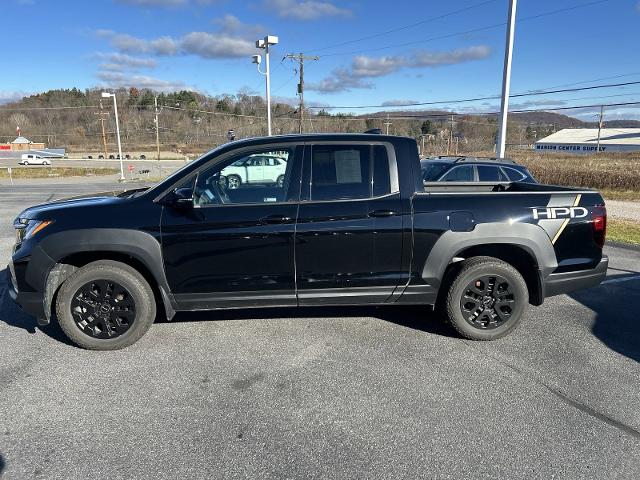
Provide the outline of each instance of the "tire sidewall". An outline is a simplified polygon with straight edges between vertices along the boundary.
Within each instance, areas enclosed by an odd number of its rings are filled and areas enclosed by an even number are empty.
[[[450,321],[458,332],[467,338],[478,340],[492,340],[505,336],[517,327],[521,320],[528,303],[528,291],[526,283],[518,271],[509,264],[496,260],[494,261],[481,262],[472,265],[468,268],[463,268],[453,282],[447,298],[447,313]],[[468,323],[463,314],[460,303],[463,292],[474,279],[484,275],[498,275],[504,277],[509,283],[516,299],[516,304],[508,321],[497,328],[485,330],[474,327]]]
[[[64,282],[58,293],[56,301],[56,313],[59,324],[64,333],[78,346],[89,349],[102,350],[111,350],[123,348],[134,343],[145,334],[155,319],[156,310],[155,303],[151,289],[145,279],[137,271],[115,262],[95,262],[80,269]],[[84,333],[77,325],[71,311],[71,300],[81,286],[94,280],[108,280],[117,282],[125,288],[132,295],[136,308],[136,316],[132,325],[124,334],[112,339],[96,339]]]

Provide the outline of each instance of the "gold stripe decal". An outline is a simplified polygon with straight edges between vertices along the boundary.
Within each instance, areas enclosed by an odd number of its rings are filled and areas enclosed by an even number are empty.
[[[565,219],[560,228],[552,240],[552,244],[555,244],[558,239],[568,224],[570,220],[570,218],[566,218],[568,219]],[[572,206],[576,207],[580,204],[581,196],[583,194],[578,194],[576,197],[574,202]]]

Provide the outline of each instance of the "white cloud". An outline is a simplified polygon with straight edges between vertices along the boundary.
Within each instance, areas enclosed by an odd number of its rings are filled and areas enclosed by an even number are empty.
[[[153,59],[147,58],[134,57],[126,54],[118,53],[99,53],[95,55],[106,63],[101,66],[104,68],[112,70],[128,68],[154,68],[157,66],[157,62]],[[106,65],[112,66],[109,68],[105,68]]]
[[[188,88],[182,81],[167,81],[144,75],[131,75],[123,72],[107,71],[99,71],[97,77],[102,82],[102,86],[114,89],[117,88],[125,88],[134,87],[142,89],[149,89],[157,91],[173,91]]]
[[[127,4],[146,7],[165,6],[171,6],[173,7],[178,6],[182,6],[188,4],[188,0],[115,0],[119,3]]]
[[[392,100],[389,100],[382,103],[382,105],[386,107],[389,106],[389,107],[396,106],[396,107],[401,106],[406,106],[418,103],[416,100],[403,100],[396,99]]]
[[[385,76],[404,68],[435,68],[440,66],[457,64],[487,58],[490,54],[490,47],[481,45],[442,52],[432,52],[424,50],[420,50],[412,53],[407,56],[390,56],[378,57],[358,56],[354,57],[350,66],[336,69],[327,77],[318,83],[308,82],[307,90],[313,90],[323,93],[332,93],[350,90],[354,88],[372,88],[372,84],[365,79]]]
[[[215,19],[211,22],[219,26],[219,31],[229,35],[247,37],[258,37],[267,33],[265,28],[261,25],[258,24],[254,25],[244,23],[235,16],[230,14]]]
[[[0,105],[3,104],[15,102],[20,100],[24,97],[30,95],[30,93],[23,91],[0,90]]]
[[[205,6],[218,3],[222,0],[193,0],[193,2],[190,0],[116,0],[117,3],[126,4],[143,7],[180,7],[189,5],[193,3],[200,6]]]
[[[265,0],[264,4],[267,9],[275,11],[278,16],[285,18],[290,18],[298,20],[312,20],[324,17],[348,17],[353,13],[348,9],[339,7],[328,1],[310,0]]]
[[[96,35],[102,38],[108,38],[112,46],[122,54],[142,54],[160,56],[195,55],[209,59],[242,57],[256,53],[253,37],[256,31],[264,29],[258,25],[248,25],[241,22],[231,14],[216,20],[221,29],[217,32],[191,32],[178,38],[164,36],[149,40],[140,38],[129,34],[117,33],[111,30],[97,30]]]
[[[180,47],[182,52],[186,54],[194,54],[208,59],[219,58],[227,58],[247,56],[255,53],[255,43],[244,39],[218,34],[213,34],[206,32],[192,32],[183,37],[180,41]]]

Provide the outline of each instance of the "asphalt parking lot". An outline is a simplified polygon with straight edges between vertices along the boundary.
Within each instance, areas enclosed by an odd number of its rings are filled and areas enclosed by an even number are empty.
[[[485,344],[461,340],[433,314],[422,308],[269,309],[181,315],[174,322],[157,322],[142,340],[124,351],[91,353],[69,345],[55,324],[40,330],[33,319],[18,311],[6,294],[6,270],[0,274],[0,477],[9,479],[36,478],[370,478],[639,478],[640,465],[640,250],[607,246],[611,264],[606,284],[577,294],[548,299],[542,307],[530,308],[521,327],[509,337]],[[108,189],[114,185],[75,183],[0,186],[0,263],[7,264],[13,239],[11,221],[22,208],[32,204],[69,195]]]

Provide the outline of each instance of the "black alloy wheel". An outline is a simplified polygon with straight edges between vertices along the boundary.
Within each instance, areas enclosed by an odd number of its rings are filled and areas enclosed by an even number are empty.
[[[118,337],[128,331],[134,323],[136,318],[136,304],[132,295],[126,288],[115,281],[109,280],[95,280],[85,284],[79,288],[73,296],[71,303],[71,312],[76,325],[84,334],[97,339],[112,339]]]
[[[443,289],[438,308],[442,308],[445,317],[454,329],[465,338],[475,340],[493,340],[505,336],[519,325],[529,301],[529,291],[524,278],[514,266],[502,260],[487,256],[472,257],[452,266],[449,274],[445,276]]]
[[[517,299],[507,279],[499,275],[483,275],[470,282],[464,290],[460,302],[460,307],[467,322],[473,327],[484,330],[496,328],[508,322],[516,306]]]

